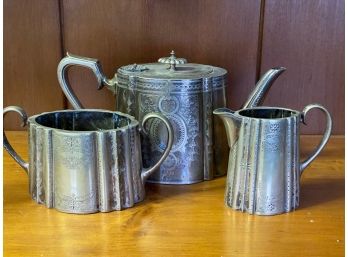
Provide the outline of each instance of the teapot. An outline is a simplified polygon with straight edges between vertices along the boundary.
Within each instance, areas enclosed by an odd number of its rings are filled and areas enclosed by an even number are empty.
[[[147,181],[165,184],[190,184],[212,179],[226,174],[228,159],[228,149],[226,136],[224,132],[224,126],[221,120],[213,115],[213,110],[222,107],[226,107],[226,99],[227,73],[225,69],[208,65],[188,63],[186,59],[176,57],[173,50],[170,56],[159,58],[158,63],[133,64],[120,67],[112,79],[106,78],[98,60],[69,54],[60,61],[57,72],[60,85],[64,93],[74,108],[79,108],[83,107],[73,91],[66,77],[67,68],[74,65],[86,67],[92,70],[97,77],[98,89],[106,87],[115,94],[116,102],[116,110],[133,116],[140,122],[147,113],[154,112],[160,113],[168,118],[174,130],[174,139],[173,146],[168,157],[159,167],[159,171],[151,175]],[[148,133],[143,139],[149,147],[143,151],[143,161],[145,166],[151,166],[159,159],[163,152],[167,138],[163,124],[153,119],[146,124]],[[278,76],[281,70],[274,69],[266,74],[258,83],[264,89],[268,88],[269,84]],[[263,94],[262,90],[256,94],[251,95],[250,102],[258,103],[257,97]]]
[[[174,130],[174,139],[173,146],[168,157],[159,167],[159,171],[151,175],[147,181],[165,184],[190,184],[212,179],[217,176],[225,175],[227,162],[228,149],[223,133],[224,128],[221,120],[213,116],[213,109],[226,106],[225,88],[227,71],[221,68],[208,65],[188,63],[186,59],[176,57],[173,50],[170,56],[159,58],[158,62],[142,64],[132,64],[120,67],[112,79],[107,79],[98,60],[69,54],[60,61],[57,72],[60,85],[64,93],[74,108],[78,109],[83,107],[73,91],[66,77],[67,68],[74,65],[86,67],[92,70],[97,77],[98,89],[105,87],[115,94],[116,101],[115,110],[134,116],[141,123],[146,114],[152,112],[160,113],[169,120]],[[147,136],[142,137],[144,146],[149,146],[143,150],[143,160],[144,166],[151,166],[158,161],[164,150],[167,140],[167,135],[164,125],[157,120],[150,120],[146,125]]]

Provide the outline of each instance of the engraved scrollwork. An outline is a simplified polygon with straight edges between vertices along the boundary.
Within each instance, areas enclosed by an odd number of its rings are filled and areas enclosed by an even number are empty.
[[[269,127],[269,132],[272,133],[276,133],[280,131],[280,127],[279,123],[274,123],[276,124],[270,124]]]
[[[112,190],[112,200],[113,198],[112,205],[112,209],[117,210],[121,209],[121,204],[119,200],[119,178],[119,168],[118,161],[119,163],[118,156],[118,146],[116,138],[116,133],[111,133],[113,134],[109,134],[109,140],[107,141],[111,142],[110,146],[110,150],[112,154],[111,163],[111,170]]]
[[[80,137],[66,136],[61,136],[58,141],[56,146],[59,154],[64,162],[66,167],[70,169],[75,169],[79,167],[83,163],[85,158],[90,158],[94,155],[94,151],[93,144],[90,143],[90,140],[84,140]]]
[[[139,98],[138,102],[140,103],[140,107],[141,113],[146,114],[150,112],[156,112],[158,108],[157,106],[158,96],[152,96],[144,94],[139,94]]]
[[[131,161],[132,178],[132,180],[134,191],[134,202],[137,202],[141,200],[143,194],[142,190],[143,186],[141,179],[141,175],[139,172],[140,168],[139,163],[136,140],[136,135],[138,132],[139,127],[135,127],[135,128],[130,129],[130,138],[129,136],[130,141]]]
[[[281,212],[283,207],[283,199],[280,197],[272,195],[265,195],[267,196],[262,195],[258,195],[257,202],[258,203],[259,203],[257,207],[257,211],[262,212],[260,213],[265,213],[269,214]]]
[[[140,72],[144,71],[149,70],[145,65],[135,64],[130,64],[132,65],[127,65],[120,68],[126,71],[133,72]]]
[[[182,106],[181,117],[185,120],[186,126],[186,131],[187,135],[190,135],[187,140],[186,147],[187,158],[190,158],[190,161],[193,162],[197,161],[200,162],[200,156],[202,149],[201,142],[203,134],[201,133],[202,129],[200,123],[199,97],[196,95],[191,95],[186,97],[186,99],[181,99],[184,100],[181,105]]]
[[[175,83],[171,83],[170,88],[170,92],[171,94],[176,93],[183,93],[181,92],[190,93],[195,93],[202,92],[202,85],[201,81],[193,81],[189,82],[185,81],[176,81]],[[138,81],[137,88],[138,92],[149,93],[157,93],[163,94],[163,92],[167,92],[168,90],[168,82],[166,81],[162,81],[158,82],[154,81],[148,82],[144,82]],[[123,87],[125,86],[121,85],[119,86]]]
[[[176,113],[180,107],[180,104],[177,98],[178,97],[172,96],[163,96],[165,97],[161,97],[159,101],[159,110],[163,113],[169,114]]]
[[[169,154],[165,161],[163,163],[163,168],[169,170],[170,170],[176,167],[178,163],[178,161],[177,157],[173,154]]]
[[[85,195],[79,196],[74,193],[70,195],[62,195],[57,193],[55,196],[55,203],[56,207],[62,210],[70,212],[85,212],[94,211],[96,207],[95,198],[96,192],[92,190],[89,194]]]
[[[167,117],[170,121],[172,125],[175,132],[174,136],[174,140],[172,150],[174,152],[177,150],[182,148],[186,142],[187,138],[187,129],[185,123],[181,117],[180,116],[171,114],[172,115],[167,115]],[[167,140],[166,129],[165,127],[160,120],[157,119],[152,121],[150,127],[150,140],[153,146],[155,146],[157,151],[158,150],[162,151],[165,149]]]
[[[117,192],[120,196],[121,203],[119,204],[122,206],[126,205],[125,204],[126,198],[124,194],[126,190],[126,164],[124,154],[125,154],[124,145],[121,139],[121,135],[118,134],[118,140],[119,144],[118,149],[118,178],[117,180],[119,184],[119,191]]]
[[[43,195],[43,148],[44,141],[43,143],[43,130],[37,131],[36,146],[36,172],[36,194],[35,198],[38,203],[42,203],[44,202]]]
[[[174,131],[174,136],[173,145],[170,154],[161,166],[160,172],[151,176],[156,181],[168,182],[187,181],[200,181],[204,167],[202,159],[203,158],[204,140],[202,116],[201,95],[194,95],[190,94],[180,95],[173,95],[171,88],[176,86],[173,84],[167,86],[169,93],[165,91],[160,95],[152,94],[139,94],[140,111],[140,118],[145,114],[149,112],[158,111],[165,115],[170,121]],[[149,150],[143,151],[143,158],[145,165],[150,165],[156,161],[162,154],[165,148],[167,141],[167,132],[163,124],[157,119],[147,121],[145,131],[148,131],[148,136],[143,139],[149,142],[143,144],[149,146]],[[192,169],[196,172],[185,173],[181,170]]]
[[[129,76],[128,86],[128,90],[124,90],[127,91],[127,98],[125,103],[126,103],[127,108],[127,113],[133,113],[134,109],[135,111],[135,106],[136,92],[135,92],[137,85],[137,81],[136,77],[133,76]]]
[[[261,143],[262,149],[264,149],[266,151],[272,152],[276,152],[280,150],[282,142],[281,139],[280,135],[279,137],[280,126],[277,122],[276,124],[270,124],[262,142]]]

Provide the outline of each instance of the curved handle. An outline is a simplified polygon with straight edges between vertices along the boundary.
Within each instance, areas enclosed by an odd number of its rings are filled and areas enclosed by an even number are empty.
[[[26,162],[18,155],[9,142],[6,136],[4,130],[3,133],[3,145],[5,149],[11,156],[26,172],[28,175],[29,163]],[[17,113],[21,116],[22,120],[22,127],[25,127],[27,123],[27,115],[25,111],[20,107],[14,106],[9,106],[3,109],[3,119],[7,113],[13,111]]]
[[[174,134],[173,128],[170,122],[167,118],[162,115],[158,113],[149,113],[144,116],[142,123],[142,128],[149,119],[156,118],[160,119],[164,123],[166,127],[168,132],[168,136],[167,145],[161,157],[156,164],[149,168],[143,168],[141,175],[143,183],[154,171],[156,171],[166,158],[168,156],[173,144]]]
[[[67,53],[67,56],[62,59],[58,64],[57,73],[59,83],[64,93],[72,105],[75,109],[79,109],[83,108],[83,106],[75,94],[71,87],[66,75],[66,71],[69,66],[77,65],[78,66],[86,67],[92,70],[96,77],[98,82],[98,90],[102,89],[106,85],[109,89],[115,93],[115,86],[116,82],[115,78],[111,79],[107,79],[98,60],[90,58],[82,57],[74,55]]]
[[[315,150],[311,153],[309,157],[302,162],[301,161],[300,167],[300,171],[301,175],[306,167],[317,157],[324,147],[329,139],[332,129],[332,121],[331,116],[327,109],[321,105],[319,104],[311,104],[306,106],[303,110],[302,115],[302,123],[306,125],[305,121],[305,117],[307,113],[311,110],[316,108],[320,110],[326,114],[326,120],[327,120],[326,124],[326,128],[325,132],[321,141]]]

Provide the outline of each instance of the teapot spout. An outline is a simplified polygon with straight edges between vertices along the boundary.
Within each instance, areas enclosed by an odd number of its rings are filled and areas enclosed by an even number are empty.
[[[228,145],[231,149],[237,139],[237,134],[239,130],[241,122],[241,118],[237,115],[235,115],[234,111],[231,110],[227,108],[218,108],[213,111],[214,114],[221,118],[225,127],[226,133],[227,135]]]
[[[248,108],[252,108],[261,104],[262,103],[270,88],[274,82],[286,69],[287,68],[281,67],[276,67],[267,71],[261,78],[257,83],[254,89],[249,96],[248,99],[243,106],[242,109]]]

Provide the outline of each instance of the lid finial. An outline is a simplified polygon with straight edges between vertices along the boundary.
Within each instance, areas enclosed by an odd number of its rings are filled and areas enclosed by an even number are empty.
[[[158,59],[158,62],[162,63],[166,63],[170,64],[169,70],[176,70],[176,64],[182,64],[187,63],[187,60],[184,58],[178,58],[175,56],[175,52],[176,51],[172,50],[169,57],[163,57]]]

